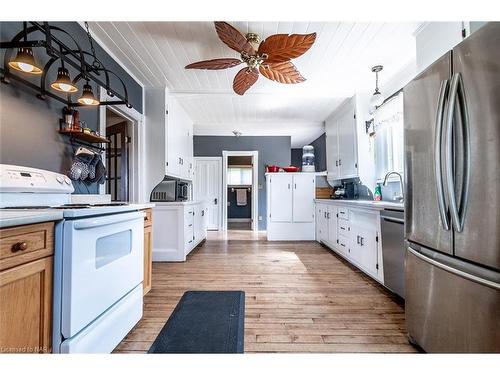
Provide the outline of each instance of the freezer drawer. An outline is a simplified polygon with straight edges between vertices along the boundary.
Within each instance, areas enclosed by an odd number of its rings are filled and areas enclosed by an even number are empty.
[[[456,259],[425,249],[418,251],[408,246],[406,256],[406,294],[405,307],[407,330],[410,338],[427,352],[500,352],[500,273],[484,269],[462,262],[463,268]]]

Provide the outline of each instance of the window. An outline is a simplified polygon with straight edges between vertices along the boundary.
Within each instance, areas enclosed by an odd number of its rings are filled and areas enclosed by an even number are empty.
[[[252,167],[250,166],[248,167],[228,167],[227,172],[227,185],[252,185]]]
[[[399,93],[377,109],[374,115],[375,143],[375,152],[376,174],[377,180],[383,180],[386,174],[391,171],[395,171],[400,173],[404,173],[404,138],[403,93]]]

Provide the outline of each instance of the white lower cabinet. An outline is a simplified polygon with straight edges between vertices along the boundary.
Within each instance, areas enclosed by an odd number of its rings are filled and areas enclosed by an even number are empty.
[[[377,280],[383,283],[382,256],[381,244],[379,240],[380,226],[380,218],[378,210],[351,208],[344,203],[334,201],[326,203],[316,202],[316,240],[322,243]]]
[[[276,240],[315,240],[315,207],[314,203],[315,191],[315,183],[316,175],[312,173],[266,173],[267,200],[267,239],[271,241]]]
[[[153,261],[185,261],[188,254],[201,242],[207,237],[207,215],[208,209],[207,202],[203,201],[194,201],[192,202],[173,202],[157,203],[153,210],[155,219],[153,222]]]

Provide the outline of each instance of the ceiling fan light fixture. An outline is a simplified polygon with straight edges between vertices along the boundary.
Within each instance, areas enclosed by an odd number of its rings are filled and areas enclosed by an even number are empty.
[[[82,95],[78,100],[79,103],[85,105],[91,105],[96,106],[94,105],[99,105],[99,101],[95,98],[91,85],[87,82],[83,87]]]
[[[68,71],[65,67],[61,66],[58,70],[57,77],[56,79],[51,85],[52,88],[58,91],[70,93],[78,92],[78,88],[72,82]]]
[[[34,57],[32,48],[28,47],[20,47],[16,55],[15,59],[8,63],[10,67],[16,70],[26,73],[33,74],[37,75],[42,73],[42,69],[37,65]]]

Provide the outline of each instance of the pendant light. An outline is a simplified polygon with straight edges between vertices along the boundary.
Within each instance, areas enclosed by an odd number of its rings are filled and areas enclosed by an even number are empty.
[[[383,67],[382,65],[378,65],[371,68],[372,72],[374,72],[376,76],[376,85],[374,93],[371,98],[370,101],[370,106],[369,110],[370,114],[373,114],[377,108],[378,107],[384,102],[384,97],[380,92],[378,86],[378,74],[381,70],[382,72]]]
[[[8,63],[10,67],[16,70],[27,73],[32,74],[37,74],[37,75],[42,73],[42,69],[36,64],[34,57],[32,48],[28,47],[20,47],[14,60],[13,60]]]
[[[99,101],[95,98],[91,85],[90,85],[88,80],[87,80],[83,87],[82,95],[78,100],[79,103],[85,105],[91,105],[96,106],[94,105],[99,105]]]
[[[73,93],[79,90],[77,88],[72,82],[69,74],[68,69],[66,69],[64,65],[64,61],[63,60],[61,66],[58,70],[57,77],[55,81],[51,85],[52,88],[58,91],[69,93]]]

